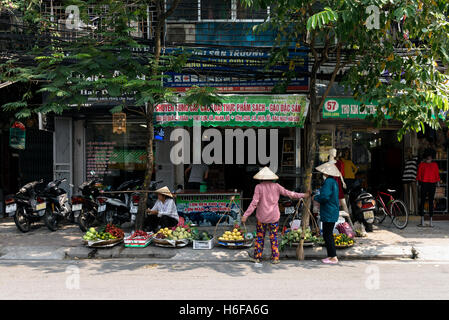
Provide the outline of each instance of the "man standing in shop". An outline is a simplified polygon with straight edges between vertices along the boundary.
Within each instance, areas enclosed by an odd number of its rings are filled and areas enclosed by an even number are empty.
[[[416,213],[417,209],[417,187],[416,180],[418,165],[418,157],[413,154],[412,148],[407,148],[407,159],[404,164],[402,179],[404,190],[404,199],[406,203],[408,209],[411,214]]]
[[[435,151],[432,149],[427,149],[424,154],[424,161],[419,164],[418,169],[417,176],[417,180],[420,184],[420,195],[421,197],[419,207],[419,213],[421,216],[421,223],[417,226],[424,227],[424,203],[428,197],[430,222],[429,227],[432,227],[432,220],[434,205],[434,200],[436,188],[436,184],[440,181],[439,168],[437,163],[432,161],[435,154]]]
[[[345,180],[348,187],[348,191],[352,186],[355,180],[355,175],[358,171],[358,167],[352,162],[350,155],[350,151],[347,147],[344,151],[344,157],[340,160],[343,162],[344,166],[344,180]]]
[[[185,171],[185,175],[186,177],[190,171],[190,174],[186,188],[188,190],[196,190],[194,191],[200,190],[200,186],[205,183],[208,177],[209,171],[209,167],[205,164],[191,164]]]

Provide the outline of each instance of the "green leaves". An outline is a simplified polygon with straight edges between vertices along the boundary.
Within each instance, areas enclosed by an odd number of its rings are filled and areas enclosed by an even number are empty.
[[[336,22],[338,19],[338,13],[327,6],[324,10],[311,16],[308,20],[307,23],[307,30],[313,30],[317,28],[321,29],[327,25],[331,22]]]
[[[215,88],[193,86],[186,92],[186,96],[183,99],[186,104],[190,105],[197,104],[203,106],[209,106],[213,104],[221,104],[221,99],[217,93]]]

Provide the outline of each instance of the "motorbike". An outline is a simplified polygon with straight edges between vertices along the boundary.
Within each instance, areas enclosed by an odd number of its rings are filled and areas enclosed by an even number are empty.
[[[6,205],[5,212],[10,215],[14,215],[14,221],[17,227],[21,232],[25,233],[31,231],[31,224],[40,221],[50,209],[47,205],[45,199],[41,194],[44,183],[42,179],[39,181],[35,181],[28,183],[19,189],[19,191],[14,195],[6,197],[5,202]]]
[[[104,221],[102,213],[106,212],[106,205],[98,200],[100,194],[100,190],[96,185],[99,181],[96,179],[92,179],[84,182],[77,188],[81,193],[81,195],[72,196],[71,203],[72,201],[72,209],[73,215],[79,226],[82,231],[85,232],[96,223]]]
[[[136,216],[138,211],[138,207],[140,199],[140,195],[137,191],[136,192],[131,194],[130,203],[129,201],[130,206],[131,222],[135,223]],[[152,208],[157,200],[157,195],[153,192],[154,193],[149,193],[147,199],[147,208]],[[149,188],[150,191],[154,191],[157,189],[157,185],[161,183],[163,181],[161,180],[157,181],[151,181]]]
[[[101,205],[106,205],[105,219],[105,223],[119,224],[119,225],[125,222],[129,222],[134,223],[136,218],[139,197],[138,194],[134,194],[124,193],[120,193],[115,196],[102,196],[98,197],[98,200]],[[115,191],[128,191],[135,190],[139,185],[142,180],[138,179],[136,180],[132,180],[126,181],[119,186]]]
[[[46,211],[44,219],[45,224],[49,230],[54,231],[58,230],[58,225],[63,219],[67,219],[73,222],[74,221],[70,203],[69,202],[68,196],[66,191],[60,187],[61,183],[66,181],[68,179],[64,178],[62,179],[57,179],[49,182],[46,186],[41,194],[47,203],[47,207],[50,209]]]
[[[352,215],[352,220],[357,221],[363,224],[367,232],[373,232],[374,215],[376,211],[376,202],[375,198],[372,194],[365,191],[361,186],[359,181],[356,181],[349,192],[349,197]]]

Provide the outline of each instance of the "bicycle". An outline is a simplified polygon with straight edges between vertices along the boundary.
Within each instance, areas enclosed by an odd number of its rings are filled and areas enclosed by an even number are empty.
[[[407,226],[409,213],[407,208],[405,204],[402,200],[395,199],[392,194],[396,192],[396,190],[387,189],[387,193],[378,191],[376,197],[377,207],[375,219],[375,222],[379,224],[383,222],[388,215],[392,223],[399,229],[403,229]],[[383,197],[389,198],[387,202],[384,201]]]

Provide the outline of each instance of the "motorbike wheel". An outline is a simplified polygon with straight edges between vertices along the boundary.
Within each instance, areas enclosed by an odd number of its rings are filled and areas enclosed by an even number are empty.
[[[81,231],[86,232],[89,228],[93,226],[95,222],[95,218],[94,217],[90,211],[86,211],[83,209],[82,209],[78,218],[78,221],[77,221]]]
[[[371,223],[364,222],[365,230],[367,232],[373,232],[373,224]]]
[[[21,206],[19,206],[14,216],[14,221],[17,227],[21,232],[26,233],[30,231],[31,227],[31,222],[29,218],[27,216],[25,207]]]
[[[57,231],[59,222],[58,215],[55,213],[49,208],[47,208],[45,214],[44,218],[44,222],[47,227],[50,231]]]

